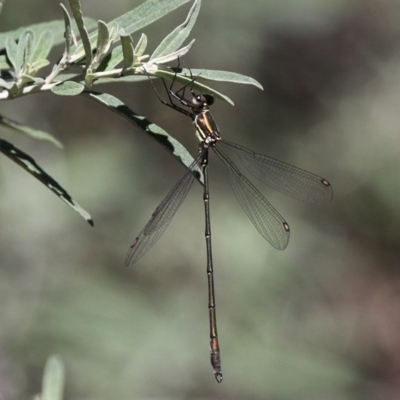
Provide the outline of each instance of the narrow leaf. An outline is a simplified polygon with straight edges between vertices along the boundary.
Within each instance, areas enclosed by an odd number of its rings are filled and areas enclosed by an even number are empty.
[[[214,96],[223,100],[232,105],[234,105],[233,101],[229,97],[202,83],[197,80],[197,79],[193,81],[193,78],[190,76],[186,76],[179,74],[178,75],[169,71],[159,69],[152,74],[161,78],[164,78],[171,81],[174,80],[177,82],[181,83],[185,85],[189,84],[191,87],[200,92],[214,95]]]
[[[51,88],[51,91],[55,94],[63,96],[72,96],[79,95],[85,88],[85,86],[79,83],[71,81],[65,81],[67,82],[62,82],[62,83]]]
[[[34,32],[35,36],[38,37],[44,31],[50,31],[54,34],[54,39],[53,46],[59,45],[65,42],[65,38],[64,36],[65,30],[64,21],[60,19],[48,22],[40,23],[18,28],[18,29],[6,32],[0,33],[0,50],[5,49],[5,42],[7,37],[14,39],[14,41],[18,40],[21,34],[28,29]],[[97,25],[97,21],[90,18],[85,17],[84,20],[86,28],[90,30],[94,29]]]
[[[105,107],[111,111],[117,114],[129,122],[144,130],[149,136],[160,144],[176,159],[187,168],[191,165],[194,160],[193,158],[184,146],[161,128],[150,121],[146,118],[135,113],[120,100],[117,98],[108,94],[89,91],[85,91],[83,95]],[[200,168],[194,172],[196,179],[203,185],[203,177]]]
[[[1,152],[19,165],[41,182],[67,204],[81,215],[89,224],[93,226],[93,222],[90,216],[79,204],[75,202],[65,189],[64,189],[49,175],[38,165],[32,157],[18,149],[10,143],[0,138],[0,152]]]
[[[150,62],[149,60],[149,64],[153,63],[154,64],[162,64],[175,60],[180,57],[181,57],[187,53],[190,49],[195,41],[194,38],[188,45],[177,50],[169,54],[155,58],[153,58]]]
[[[92,46],[89,37],[87,29],[86,29],[81,9],[81,5],[79,0],[69,0],[70,6],[75,20],[80,34],[84,49],[86,61],[86,65],[89,66],[92,60]]]
[[[7,57],[4,55],[0,55],[0,70],[8,70],[10,69],[10,65],[7,61]]]
[[[114,21],[118,23],[119,27],[123,29],[127,34],[131,34],[139,30],[140,30],[166,15],[177,8],[189,1],[190,0],[147,0],[143,4],[115,19]]]
[[[99,58],[103,56],[108,50],[110,46],[110,33],[108,27],[106,23],[100,20],[98,22],[98,30],[97,45],[96,49],[97,53],[97,55]]]
[[[64,18],[65,31],[64,35],[65,41],[65,46],[64,55],[68,60],[70,57],[70,51],[74,38],[74,34],[72,30],[71,22],[71,18],[68,11],[65,6],[61,3],[60,4],[62,10]]]
[[[54,36],[51,31],[46,31],[42,32],[34,48],[31,60],[32,62],[33,63],[37,61],[46,60],[51,49],[52,48]]]
[[[130,35],[126,35],[124,31],[121,31],[120,34],[121,45],[123,54],[123,69],[125,70],[133,66],[134,62],[134,56],[133,41]]]
[[[63,147],[62,143],[55,138],[55,137],[48,133],[40,130],[38,130],[15,121],[1,115],[0,116],[0,124],[19,132],[23,133],[35,139],[46,141],[51,143],[60,148],[64,148]]]
[[[188,76],[192,75],[194,77],[199,80],[206,80],[227,82],[243,84],[249,84],[254,86],[262,90],[264,89],[261,84],[253,78],[248,76],[232,72],[226,71],[211,70],[201,69],[179,69],[179,74],[185,74]],[[173,70],[175,68],[170,68]]]
[[[60,358],[56,356],[51,356],[48,360],[45,367],[43,379],[42,383],[42,387],[41,400],[63,400],[64,396],[65,374],[65,368]]]
[[[20,66],[18,63],[18,47],[15,41],[15,40],[10,37],[8,37],[5,42],[6,50],[8,59],[9,59],[14,69],[15,73],[15,75],[19,75],[20,70]]]
[[[6,0],[0,0],[0,13],[1,13],[3,5],[5,1]]]
[[[183,43],[189,35],[195,23],[200,10],[201,0],[195,0],[195,1],[188,14],[186,20],[166,37],[155,50],[149,60],[162,57],[167,55],[178,49]]]
[[[33,31],[29,30],[24,31],[19,39],[17,47],[17,61],[21,69],[25,70],[27,65],[30,61],[33,50],[35,39]]]
[[[135,48],[135,54],[139,57],[143,55],[145,50],[147,46],[147,37],[146,35],[142,33],[140,38]]]

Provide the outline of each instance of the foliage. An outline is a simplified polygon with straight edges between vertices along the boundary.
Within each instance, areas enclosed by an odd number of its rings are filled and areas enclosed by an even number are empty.
[[[166,15],[190,0],[148,0],[138,7],[107,23],[103,21],[96,22],[83,16],[80,0],[69,0],[70,11],[61,3],[63,20],[40,23],[0,34],[0,100],[8,100],[27,95],[48,92],[61,96],[73,96],[82,95],[99,103],[141,129],[159,143],[182,164],[187,167],[193,162],[193,158],[185,148],[165,131],[144,117],[139,116],[119,99],[104,92],[93,91],[93,86],[113,82],[121,82],[127,85],[146,79],[161,78],[182,83],[200,91],[209,93],[232,104],[231,99],[205,84],[204,81],[223,81],[248,84],[261,88],[260,84],[251,78],[230,72],[195,69],[191,71],[177,68],[170,68],[166,64],[178,60],[192,48],[195,39],[184,45],[195,23],[200,10],[201,0],[194,0],[186,19],[162,40],[151,55],[145,54],[146,46],[148,42],[146,35],[142,34],[135,44],[131,35]],[[0,151],[14,161],[39,180],[86,219],[89,223],[93,224],[91,217],[68,193],[27,154],[0,138]],[[40,140],[47,140],[61,148],[61,143],[51,135],[24,125],[0,115],[0,124]],[[46,69],[50,64],[48,57],[53,48],[64,41],[64,50],[57,63],[51,66],[51,70],[46,74]],[[202,175],[195,176],[202,183]]]

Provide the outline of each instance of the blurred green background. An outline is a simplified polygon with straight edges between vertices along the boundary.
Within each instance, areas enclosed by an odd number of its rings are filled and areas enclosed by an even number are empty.
[[[255,183],[291,225],[291,243],[283,253],[272,248],[256,231],[231,192],[224,166],[211,156],[211,205],[218,321],[224,378],[220,386],[215,382],[209,362],[209,339],[202,188],[196,183],[163,238],[132,268],[123,267],[126,250],[166,192],[183,172],[182,166],[143,133],[83,97],[65,98],[46,93],[1,103],[1,114],[52,133],[64,143],[65,151],[2,130],[1,135],[30,154],[65,187],[94,218],[94,229],[28,174],[3,156],[0,160],[0,395],[1,399],[25,399],[38,392],[45,361],[52,353],[62,356],[67,370],[66,399],[144,399],[387,400],[400,398],[400,210],[399,204],[400,68],[400,3],[395,0],[269,0],[236,1],[205,0],[191,37],[197,41],[184,62],[184,67],[228,70],[252,76],[264,86],[263,92],[246,85],[214,84],[235,101],[235,108],[217,101],[212,110],[224,138],[326,177],[333,184],[334,200],[327,208],[300,203]],[[149,82],[137,84],[115,84],[102,87],[171,133],[195,155],[197,145],[191,121],[159,103]],[[0,19],[1,32],[38,22],[62,18],[59,3],[46,0],[6,0]],[[142,3],[137,1],[86,0],[82,2],[86,15],[106,22]],[[147,28],[150,51],[187,16],[189,3]]]

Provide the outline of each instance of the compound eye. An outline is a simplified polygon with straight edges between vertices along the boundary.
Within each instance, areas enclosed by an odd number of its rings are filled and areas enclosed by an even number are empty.
[[[203,103],[203,99],[201,98],[204,96],[198,95],[194,95],[193,98],[193,104],[197,106],[202,104]]]

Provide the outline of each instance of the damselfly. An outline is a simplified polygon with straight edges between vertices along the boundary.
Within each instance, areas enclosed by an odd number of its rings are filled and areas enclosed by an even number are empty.
[[[269,186],[289,196],[299,200],[321,205],[330,203],[333,193],[330,183],[325,179],[306,171],[270,157],[256,153],[240,145],[222,139],[216,124],[208,110],[215,100],[210,94],[197,94],[190,88],[193,97],[191,101],[185,99],[185,90],[193,80],[174,93],[172,89],[173,82],[169,88],[164,84],[170,101],[165,101],[157,94],[162,103],[190,117],[195,125],[197,137],[199,141],[198,155],[188,169],[169,191],[155,210],[145,226],[133,242],[126,256],[126,265],[133,264],[149,250],[165,231],[190,189],[197,171],[201,168],[204,181],[205,233],[207,256],[208,300],[210,327],[210,342],[211,362],[216,381],[222,382],[221,360],[217,330],[214,286],[209,199],[208,158],[211,147],[227,168],[231,186],[240,204],[258,231],[271,245],[280,250],[286,249],[290,234],[289,225],[268,201],[248,179],[242,175],[238,168],[223,150],[229,150],[236,154],[244,166],[256,177]]]

